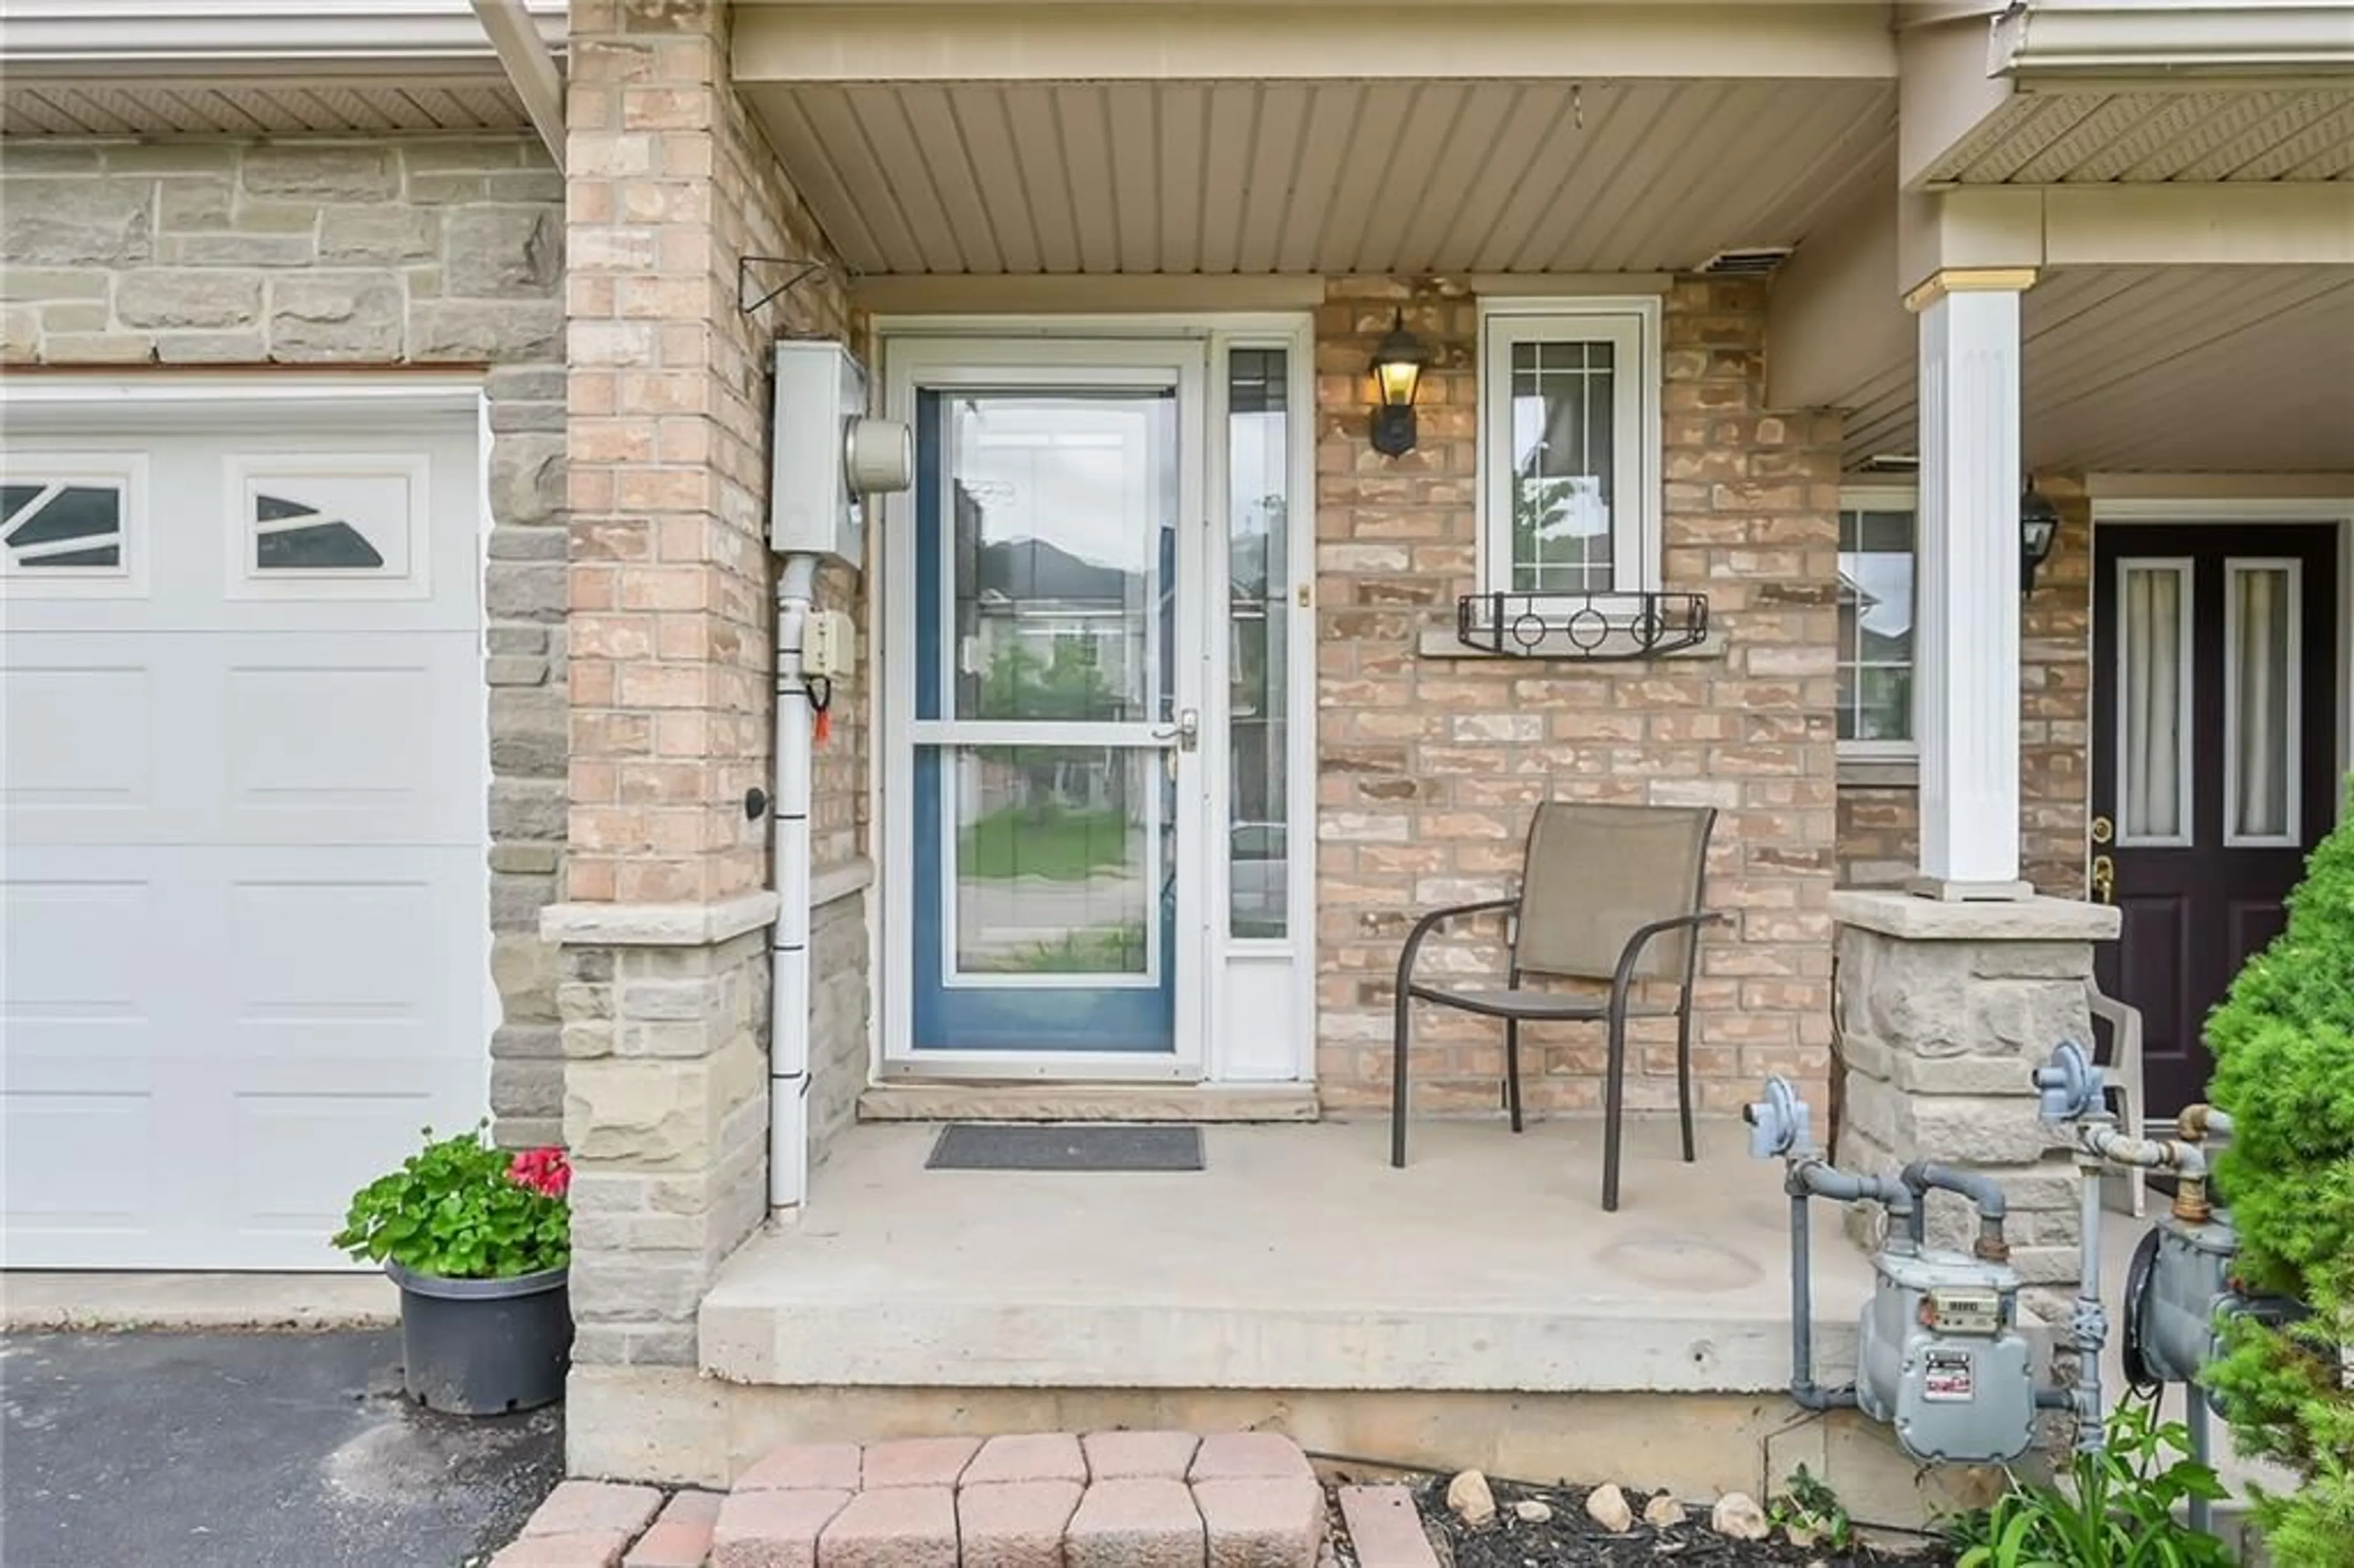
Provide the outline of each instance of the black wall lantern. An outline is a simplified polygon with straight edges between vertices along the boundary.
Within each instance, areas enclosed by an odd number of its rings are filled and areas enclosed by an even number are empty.
[[[2020,589],[2022,596],[2032,593],[2038,569],[2050,559],[2055,546],[2060,524],[2060,514],[2052,502],[2038,492],[2030,479],[2020,500],[2019,523],[2020,546]]]
[[[1413,450],[1417,441],[1415,403],[1422,373],[1428,364],[1428,354],[1419,340],[1404,327],[1400,310],[1390,331],[1377,346],[1370,368],[1376,398],[1371,427],[1371,443],[1375,450],[1394,458]]]

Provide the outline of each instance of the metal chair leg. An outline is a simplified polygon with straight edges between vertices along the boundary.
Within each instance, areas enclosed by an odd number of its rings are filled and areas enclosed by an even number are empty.
[[[1505,1105],[1509,1111],[1511,1130],[1517,1134],[1523,1130],[1520,1053],[1520,1022],[1513,1018],[1506,1022],[1506,1078],[1504,1086]]]
[[[1691,1007],[1688,993],[1679,1010],[1678,1059],[1677,1065],[1682,1156],[1684,1162],[1691,1163],[1696,1160],[1691,1061]]]
[[[1402,983],[1396,994],[1394,1033],[1393,1111],[1391,1162],[1394,1168],[1403,1169],[1406,1163],[1407,1069],[1410,1023],[1410,993]]]
[[[1601,1205],[1605,1212],[1616,1212],[1618,1206],[1626,1013],[1624,995],[1613,993],[1609,1012],[1605,1094],[1604,1166]]]

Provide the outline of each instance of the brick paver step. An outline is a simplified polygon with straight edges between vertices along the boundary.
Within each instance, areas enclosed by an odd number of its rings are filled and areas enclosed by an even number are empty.
[[[1194,1434],[1165,1431],[1112,1431],[1087,1434],[1082,1440],[1090,1480],[1148,1477],[1183,1479],[1202,1440]]]
[[[491,1568],[617,1568],[631,1538],[624,1531],[608,1531],[523,1536],[491,1558]]]
[[[816,1568],[820,1538],[828,1524],[851,1502],[854,1494],[846,1489],[779,1489],[732,1493],[723,1503],[715,1522],[711,1555],[712,1568]]]
[[[828,1523],[819,1542],[819,1568],[959,1568],[958,1530],[955,1492],[947,1486],[889,1486],[859,1493]]]
[[[952,1487],[980,1447],[981,1440],[973,1437],[946,1436],[895,1440],[866,1445],[864,1453],[861,1485],[866,1490],[899,1487]]]
[[[711,1550],[716,1522],[724,1499],[721,1494],[699,1490],[682,1490],[670,1499],[655,1520],[622,1557],[622,1568],[703,1568]]]
[[[1204,1522],[1209,1568],[1314,1568],[1326,1528],[1324,1491],[1311,1475],[1204,1479],[1193,1485],[1193,1498]]]
[[[787,1444],[770,1451],[741,1476],[733,1489],[737,1491],[777,1489],[834,1489],[854,1492],[861,1484],[862,1451],[855,1442]]]
[[[663,1504],[663,1492],[654,1487],[573,1479],[560,1482],[523,1526],[523,1537],[615,1532],[632,1538],[644,1528]]]
[[[1065,1552],[1067,1568],[1203,1568],[1206,1561],[1203,1521],[1189,1488],[1181,1480],[1160,1477],[1110,1478],[1089,1483],[1066,1531]]]
[[[1082,1495],[1081,1484],[1069,1478],[1002,1482],[965,1482],[957,1494],[958,1527],[962,1568],[1064,1568],[1064,1534]]]
[[[1088,1478],[1087,1466],[1078,1436],[1066,1433],[1000,1436],[987,1439],[964,1469],[958,1484],[967,1488],[980,1483],[1057,1480],[1083,1483]]]
[[[1297,1441],[1281,1434],[1260,1432],[1214,1433],[1203,1438],[1188,1469],[1188,1478],[1196,1482],[1211,1479],[1294,1477],[1312,1478],[1313,1470]]]

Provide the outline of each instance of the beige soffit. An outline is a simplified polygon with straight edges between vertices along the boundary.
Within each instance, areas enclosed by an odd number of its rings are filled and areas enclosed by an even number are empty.
[[[0,16],[0,133],[11,137],[225,135],[510,130],[530,122],[470,0],[8,0]],[[564,47],[565,0],[513,0],[513,6],[552,51]]]
[[[740,84],[830,80],[1111,79],[1246,77],[1261,79],[1557,77],[1585,79],[1730,78],[1893,79],[1896,62],[1886,5],[1874,3],[1639,0],[1636,3],[1493,3],[1490,0],[1299,0],[1260,5],[1172,0],[896,4],[887,0],[822,4],[768,0],[739,8],[732,37],[733,77]]]
[[[2087,183],[2323,181],[2354,178],[2354,82],[2337,85],[2191,90],[2066,91],[2012,95],[1927,164],[1920,177],[1928,183],[2046,185]]]
[[[2023,297],[2023,450],[2030,467],[2068,471],[2200,471],[2221,473],[2342,471],[2354,464],[2354,267],[2152,267],[2056,268]],[[1851,468],[1875,451],[1915,450],[1915,369],[1909,355],[1864,380],[1849,398],[1845,458]]]
[[[866,273],[1639,272],[1687,270],[1730,246],[1795,244],[1887,164],[1893,138],[1893,85],[1882,80],[1754,80],[1566,82],[1558,80],[944,82],[754,85],[746,90],[795,181],[848,262]]]

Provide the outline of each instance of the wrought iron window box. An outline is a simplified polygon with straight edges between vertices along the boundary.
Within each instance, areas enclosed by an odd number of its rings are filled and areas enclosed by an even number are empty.
[[[1422,651],[1427,655],[1479,655],[1570,661],[1640,660],[1681,655],[1704,655],[1721,649],[1721,639],[1712,639],[1707,596],[1697,592],[1602,592],[1567,593],[1490,592],[1459,597],[1452,648],[1428,637]]]

